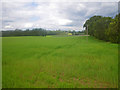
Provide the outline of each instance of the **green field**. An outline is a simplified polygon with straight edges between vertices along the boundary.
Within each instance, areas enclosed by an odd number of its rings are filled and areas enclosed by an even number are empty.
[[[94,38],[89,36],[87,40],[87,36],[70,36],[66,37],[58,36],[48,36],[46,37],[32,36],[25,37],[3,37],[2,40],[2,71],[2,82],[3,88],[109,88],[114,88],[118,87],[118,44],[115,44],[98,40]]]

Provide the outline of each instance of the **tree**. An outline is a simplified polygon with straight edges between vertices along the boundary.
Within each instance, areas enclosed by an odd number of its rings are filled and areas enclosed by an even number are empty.
[[[120,29],[118,27],[119,25],[118,24],[120,23],[119,16],[120,18],[120,14],[118,15],[116,15],[116,16],[112,21],[109,26],[110,27],[106,30],[106,34],[108,37],[109,41],[116,43],[119,43],[120,31]]]
[[[90,19],[86,21],[83,27],[85,27],[86,28],[85,33],[88,28],[88,34],[92,36],[94,36],[99,39],[112,42],[115,43],[119,43],[120,42],[119,37],[120,39],[120,28],[119,30],[120,26],[119,27],[120,19],[120,14],[116,15],[116,17],[112,19],[113,18],[109,17],[95,16],[91,17]]]
[[[94,32],[95,28],[94,25],[96,22],[98,20],[102,18],[102,16],[94,16],[92,17],[88,20],[87,20],[83,26],[84,27],[85,27],[87,31],[88,28],[88,34],[92,36],[94,36]]]

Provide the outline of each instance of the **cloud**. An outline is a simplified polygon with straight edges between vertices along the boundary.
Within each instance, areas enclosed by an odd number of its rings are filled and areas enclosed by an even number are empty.
[[[6,25],[5,28],[8,29],[13,28],[11,25]]]
[[[19,29],[36,28],[42,28],[54,30],[56,29],[69,30],[80,30],[84,29],[82,27],[86,20],[92,16],[96,15],[109,16],[113,17],[114,16],[117,14],[117,3],[115,2],[66,2],[58,2],[54,1],[48,2],[40,2],[36,1],[36,2],[32,0],[28,2],[24,2],[24,0],[21,0],[21,2],[14,2],[14,3],[9,0],[10,1],[7,1],[3,2],[2,7],[2,28],[3,30],[14,29],[18,28]]]
[[[27,23],[23,26],[26,28],[31,28],[33,25],[33,23]]]

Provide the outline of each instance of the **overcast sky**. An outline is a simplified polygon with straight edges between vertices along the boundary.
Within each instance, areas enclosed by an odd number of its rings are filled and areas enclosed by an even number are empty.
[[[52,0],[51,2],[42,2],[34,1],[32,0],[28,2],[23,2],[26,0],[20,0],[19,2],[13,1],[9,2],[7,1],[2,3],[2,29],[5,30],[10,30],[18,28],[19,29],[25,29],[30,28],[28,29],[37,28],[42,28],[52,30],[60,29],[65,30],[83,30],[83,24],[84,24],[86,20],[95,15],[107,16],[114,17],[118,12],[118,3],[116,2],[76,2],[73,0],[71,0],[69,3],[68,1],[64,2],[56,2]],[[111,0],[107,0],[109,1]]]

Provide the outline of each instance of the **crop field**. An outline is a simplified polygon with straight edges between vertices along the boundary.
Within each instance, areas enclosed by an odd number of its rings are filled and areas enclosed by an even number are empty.
[[[40,36],[25,36],[23,37],[3,37],[2,40],[2,87],[5,88],[117,88],[118,86],[118,44],[115,44],[98,40],[93,37],[89,36],[48,36],[44,37]]]

